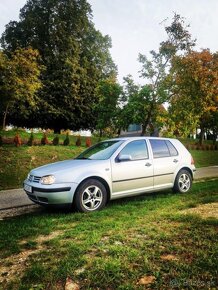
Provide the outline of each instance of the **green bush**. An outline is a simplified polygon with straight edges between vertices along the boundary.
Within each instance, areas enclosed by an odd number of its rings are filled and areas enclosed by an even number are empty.
[[[68,146],[70,143],[69,134],[67,133],[66,137],[63,143],[64,146]]]
[[[0,136],[0,146],[4,145],[3,144],[3,139],[1,135]]]
[[[34,136],[32,131],[31,134],[27,143],[28,146],[33,146],[34,140]]]
[[[59,136],[55,136],[52,142],[54,146],[60,145],[59,144]]]

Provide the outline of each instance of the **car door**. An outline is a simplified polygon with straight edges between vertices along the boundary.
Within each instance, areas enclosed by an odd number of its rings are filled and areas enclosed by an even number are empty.
[[[142,192],[153,189],[153,162],[148,151],[147,144],[145,138],[140,140],[135,140],[128,143],[111,162],[112,174],[112,187],[113,191],[112,196],[130,195],[136,193]]]
[[[177,150],[174,146],[169,140],[151,139],[148,141],[150,142],[153,154],[153,158],[154,180],[154,189],[163,188],[168,188],[173,186],[174,178],[174,173],[179,165],[179,158],[180,158]]]

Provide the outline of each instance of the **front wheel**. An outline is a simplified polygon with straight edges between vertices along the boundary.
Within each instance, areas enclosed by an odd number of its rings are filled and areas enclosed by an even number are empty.
[[[186,170],[180,170],[177,175],[175,181],[173,189],[176,192],[184,193],[189,191],[191,187],[192,183],[192,177],[190,173]]]
[[[90,212],[100,210],[105,206],[107,199],[107,194],[105,186],[99,181],[95,179],[88,179],[80,185],[79,186],[76,193],[75,200],[75,204],[77,209],[81,212]]]

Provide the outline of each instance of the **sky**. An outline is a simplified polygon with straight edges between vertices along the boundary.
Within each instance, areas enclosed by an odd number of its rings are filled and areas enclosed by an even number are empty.
[[[96,29],[100,30],[103,35],[109,35],[112,40],[111,54],[114,61],[118,68],[118,79],[121,84],[124,77],[131,73],[136,83],[143,84],[143,79],[139,78],[140,64],[137,59],[140,52],[148,56],[151,50],[157,50],[161,41],[165,40],[166,36],[164,28],[164,23],[168,25],[171,23],[175,12],[185,18],[185,23],[190,25],[189,30],[193,38],[197,38],[197,45],[195,49],[208,48],[213,52],[218,51],[218,0],[87,0],[92,6],[93,21],[95,24]],[[25,4],[27,0],[0,0],[0,36],[5,29],[5,25],[11,20],[19,20],[19,11]]]

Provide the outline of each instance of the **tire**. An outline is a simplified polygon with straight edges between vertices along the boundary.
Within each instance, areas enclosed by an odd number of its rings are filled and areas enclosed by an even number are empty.
[[[189,191],[192,185],[192,177],[190,173],[187,170],[183,169],[184,170],[180,170],[177,175],[175,180],[173,190],[174,192],[185,193]]]
[[[76,192],[75,199],[75,205],[78,211],[83,212],[91,212],[100,210],[105,206],[107,199],[107,192],[105,186],[99,181],[95,179],[89,179],[80,184]]]

